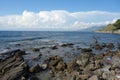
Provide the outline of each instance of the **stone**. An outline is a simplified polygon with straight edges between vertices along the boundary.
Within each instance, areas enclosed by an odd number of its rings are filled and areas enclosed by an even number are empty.
[[[113,70],[111,70],[110,73],[111,76],[115,76],[115,71]]]
[[[107,75],[104,73],[103,72],[102,77],[103,79],[107,79]]]
[[[107,46],[107,48],[111,49],[114,48],[114,44],[112,43],[108,43]]]
[[[66,68],[66,64],[64,62],[60,61],[56,67],[57,70],[60,71],[65,69]]]
[[[34,76],[29,79],[31,80],[40,80],[40,79]]]
[[[103,48],[101,45],[97,44],[95,46],[94,44],[94,49],[98,50],[102,50]]]
[[[88,48],[81,49],[81,52],[84,53],[88,52],[92,52],[92,49]]]
[[[42,64],[42,66],[41,66],[43,70],[47,69],[48,65],[49,64],[44,64],[46,63]]]
[[[74,45],[73,43],[65,43],[60,46],[62,47],[70,47]]]
[[[102,74],[102,73],[101,69],[98,69],[94,71],[94,74],[98,75],[96,76],[101,76]]]
[[[84,75],[79,75],[79,79],[82,80],[86,80],[90,77],[89,76],[88,74],[82,74]]]
[[[97,76],[98,75],[94,75],[92,76],[87,80],[99,80]]]
[[[41,68],[40,68],[39,64],[37,64],[33,66],[29,69],[29,72],[34,73],[40,72]]]
[[[41,50],[38,48],[33,48],[33,52],[39,52]]]
[[[59,48],[56,46],[53,46],[50,48],[54,50],[57,49]]]

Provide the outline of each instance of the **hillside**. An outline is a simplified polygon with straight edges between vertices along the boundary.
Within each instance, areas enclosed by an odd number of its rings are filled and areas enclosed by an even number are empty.
[[[118,19],[115,23],[111,24],[109,24],[101,29],[96,31],[96,32],[100,32],[111,33],[120,33],[120,19]]]

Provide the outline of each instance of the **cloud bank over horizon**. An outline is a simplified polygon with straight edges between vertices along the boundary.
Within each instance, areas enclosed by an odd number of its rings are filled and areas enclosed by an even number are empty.
[[[54,10],[50,11],[41,11],[37,13],[34,12],[24,11],[23,12],[21,15],[14,15],[0,16],[0,30],[48,30],[46,31],[53,30],[82,30],[95,27],[97,28],[98,27],[104,26],[108,24],[113,23],[119,18],[120,18],[120,13],[101,11],[95,11],[79,12],[70,12],[63,10]]]

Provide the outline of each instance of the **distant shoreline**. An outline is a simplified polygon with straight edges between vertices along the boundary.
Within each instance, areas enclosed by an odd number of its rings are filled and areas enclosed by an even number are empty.
[[[120,30],[118,31],[112,31],[114,32],[110,31],[96,31],[94,32],[101,33],[105,33],[116,34],[120,34]]]

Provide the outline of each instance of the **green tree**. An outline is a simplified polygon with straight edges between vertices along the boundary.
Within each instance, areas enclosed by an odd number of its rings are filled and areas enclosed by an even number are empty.
[[[119,18],[116,22],[115,24],[114,22],[115,29],[117,29],[115,30],[120,29],[120,19]]]

